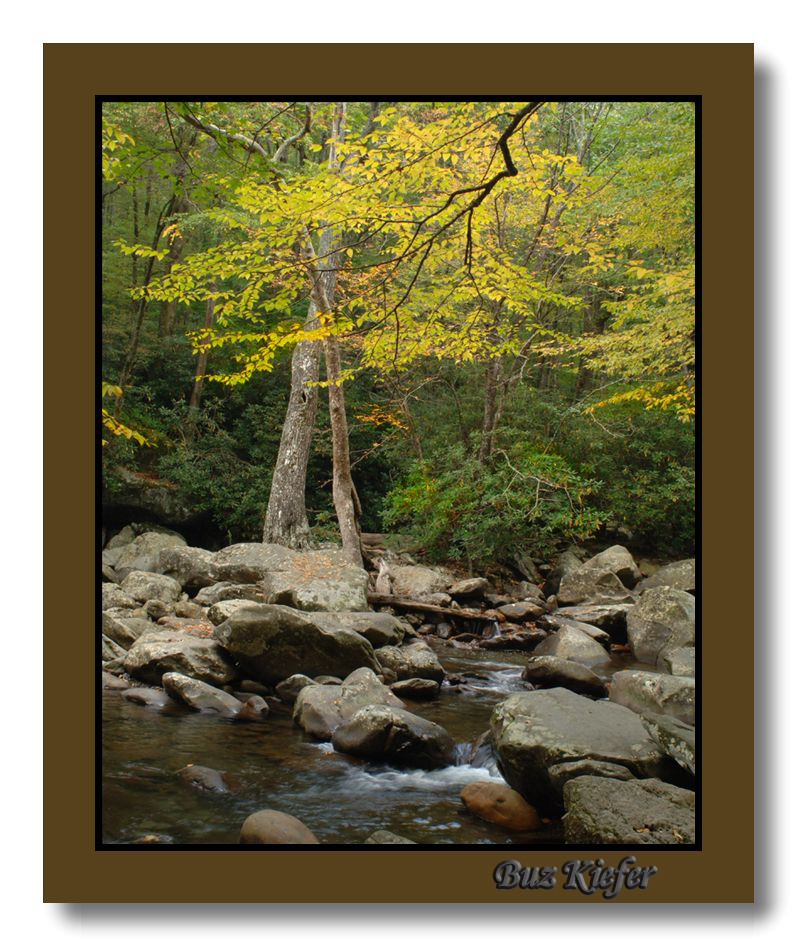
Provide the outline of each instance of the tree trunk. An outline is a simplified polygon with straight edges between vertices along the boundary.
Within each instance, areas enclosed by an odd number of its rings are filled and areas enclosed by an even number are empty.
[[[187,434],[191,440],[195,432],[196,422],[199,414],[204,378],[207,372],[209,350],[205,349],[198,355],[194,381],[189,400]],[[203,328],[209,329],[213,326],[215,318],[215,299],[207,299],[205,316]]]
[[[262,541],[303,549],[309,544],[310,532],[305,503],[306,476],[313,433],[319,388],[314,384],[319,380],[320,342],[298,342],[294,350],[291,365],[291,386],[288,406],[282,430],[278,455],[273,475]],[[304,328],[317,328],[317,313],[315,303],[311,300]]]
[[[484,409],[480,447],[478,460],[480,465],[485,465],[489,460],[492,453],[495,430],[500,416],[499,393],[501,370],[501,361],[498,357],[488,363],[485,375]]]
[[[351,474],[351,470],[345,400],[341,381],[340,354],[338,338],[328,336],[324,341],[324,349],[328,387],[333,453],[333,500],[339,524],[344,554],[356,565],[363,567],[359,522],[361,508]]]

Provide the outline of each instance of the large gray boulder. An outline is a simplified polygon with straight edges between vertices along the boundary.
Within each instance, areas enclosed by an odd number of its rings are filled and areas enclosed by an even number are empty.
[[[250,607],[253,603],[250,599],[224,599],[211,606],[208,610],[207,615],[208,619],[214,626],[218,626],[242,608]]]
[[[558,592],[563,578],[579,569],[583,563],[582,552],[572,547],[557,555],[552,568],[546,576],[543,588],[544,595],[549,596]]]
[[[343,678],[359,667],[367,667],[376,672],[380,670],[371,644],[357,632],[344,628],[329,629],[316,622],[313,614],[274,604],[250,604],[240,608],[214,630],[214,637],[254,679],[264,683],[275,684],[296,673],[304,673],[311,677],[327,674]]]
[[[695,677],[696,667],[695,647],[675,647],[670,649],[665,649],[660,652],[657,661],[657,669],[673,675]]]
[[[628,641],[637,659],[655,665],[662,651],[695,644],[695,598],[687,592],[665,586],[644,591],[638,602],[628,613],[627,619]]]
[[[147,619],[139,618],[122,618],[103,610],[102,617],[102,633],[115,642],[128,650],[142,634],[157,629],[156,625]]]
[[[423,641],[415,640],[410,643],[399,647],[393,646],[380,647],[375,651],[375,655],[381,667],[391,669],[396,675],[396,679],[401,680],[414,678],[427,679],[441,683],[445,677],[445,671],[431,647]]]
[[[404,638],[407,626],[393,615],[381,612],[363,611],[361,612],[318,612],[314,614],[314,620],[322,626],[329,629],[351,629],[364,637],[376,648],[391,645],[400,644]]]
[[[549,770],[560,763],[583,759],[590,759],[613,763],[625,767],[638,777],[658,776],[667,771],[666,760],[645,729],[639,716],[625,707],[606,701],[594,701],[561,688],[514,694],[495,707],[491,721],[491,732],[499,767],[506,781],[541,811],[558,815],[562,806],[561,786],[552,779]]]
[[[610,690],[610,699],[640,714],[657,714],[671,716],[694,726],[695,716],[695,681],[693,677],[680,676],[636,670],[622,670],[613,675]]]
[[[373,671],[362,667],[348,675],[341,685],[314,684],[301,686],[295,698],[293,719],[308,735],[321,740],[328,740],[334,731],[363,707],[371,705],[384,705],[402,709],[405,704],[379,681]]]
[[[122,580],[130,571],[158,572],[161,553],[164,549],[178,547],[186,545],[185,539],[173,533],[153,532],[146,532],[136,537],[130,544],[123,548],[113,567],[115,571]]]
[[[575,621],[599,628],[609,634],[614,641],[625,641],[627,632],[627,613],[634,605],[629,602],[612,602],[601,604],[585,604],[560,608],[553,617]]]
[[[130,675],[145,682],[159,685],[165,673],[176,672],[218,686],[228,683],[236,677],[236,670],[229,656],[214,639],[198,637],[175,630],[157,630],[143,634],[138,638],[125,657],[124,668]]]
[[[349,720],[338,727],[332,734],[332,741],[335,749],[341,752],[372,759],[388,761],[393,765],[427,769],[444,767],[454,762],[454,742],[444,728],[398,707],[382,705],[369,705],[357,711]]]
[[[439,592],[445,592],[452,580],[451,576],[443,571],[422,566],[408,565],[389,565],[389,571],[392,584],[393,594],[398,597],[420,600],[431,594]]]
[[[549,631],[558,631],[565,627],[572,627],[586,634],[596,641],[608,647],[612,639],[608,632],[594,625],[584,623],[580,621],[569,618],[563,617],[558,613],[546,615],[537,624]]]
[[[229,716],[236,715],[243,707],[243,703],[225,691],[199,680],[194,679],[181,673],[171,672],[163,675],[162,684],[167,693],[175,700],[184,704],[197,711],[209,711]]]
[[[695,793],[655,779],[620,781],[587,775],[569,780],[564,787],[564,800],[566,811],[563,821],[566,843],[579,845],[612,844],[632,845],[645,844],[692,844],[695,840]]]
[[[562,626],[560,630],[551,635],[535,647],[533,655],[537,657],[550,656],[581,662],[585,661],[590,662],[607,659],[607,650],[589,635],[577,627],[568,624]]]
[[[598,698],[607,696],[607,688],[598,676],[585,666],[575,661],[555,656],[530,656],[522,675],[523,679],[539,689],[562,687],[577,693]]]
[[[119,644],[104,634],[101,634],[101,659],[104,664],[109,661],[122,660],[127,656],[127,650]]]
[[[642,580],[637,587],[638,590],[646,590],[652,588],[666,586],[694,594],[696,587],[696,564],[695,559],[688,559],[668,564],[659,569],[652,575]]]
[[[101,607],[104,612],[112,609],[121,610],[133,610],[139,607],[139,602],[134,598],[128,594],[117,584],[110,582],[103,582],[101,588]]]
[[[336,612],[364,611],[368,609],[367,593],[368,575],[365,570],[351,563],[341,549],[324,549],[302,552],[294,552],[266,572],[262,580],[263,595],[267,602],[286,605],[300,610]]]
[[[131,570],[123,580],[121,586],[122,591],[138,602],[143,603],[152,600],[158,600],[168,604],[174,604],[180,596],[181,588],[178,582],[164,575],[145,571]]]
[[[557,594],[560,605],[574,605],[586,601],[597,601],[623,598],[639,579],[641,575],[632,556],[623,546],[615,545],[594,556],[562,577]]]
[[[696,770],[695,728],[670,716],[660,715],[645,716],[643,722],[652,739],[662,751],[684,769],[694,775]]]
[[[235,583],[255,583],[260,581],[271,571],[279,567],[295,554],[289,549],[280,545],[264,543],[241,543],[224,548],[213,555],[213,568],[218,581],[229,581]]]
[[[190,591],[194,591],[212,585],[217,581],[214,560],[214,554],[204,549],[182,545],[162,549],[159,556],[157,571],[174,579],[184,588]]]

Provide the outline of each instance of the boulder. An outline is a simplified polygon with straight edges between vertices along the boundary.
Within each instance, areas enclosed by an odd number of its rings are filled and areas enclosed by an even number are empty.
[[[223,773],[211,768],[199,765],[189,764],[177,772],[178,776],[192,786],[204,790],[219,793],[227,793],[229,788]]]
[[[379,666],[370,643],[358,633],[346,628],[329,629],[316,622],[312,614],[281,605],[251,603],[239,609],[214,630],[215,639],[256,679],[267,684],[275,684],[296,673],[304,673],[312,677],[325,673],[343,677],[360,667],[367,667],[378,672]]]
[[[666,586],[694,594],[696,587],[696,564],[695,559],[688,559],[668,564],[660,568],[652,575],[643,579],[637,586],[637,590],[646,590],[652,588]]]
[[[657,669],[669,674],[680,676],[696,676],[695,647],[674,647],[676,648],[662,650],[657,659]]]
[[[641,576],[632,556],[623,546],[615,545],[594,556],[562,577],[557,594],[559,605],[574,605],[586,601],[599,601],[604,598],[615,599],[626,596],[628,588],[632,588]]]
[[[186,546],[185,539],[175,534],[159,532],[147,532],[138,536],[128,545],[123,548],[122,552],[113,565],[115,571],[123,580],[131,571],[150,572],[155,572],[159,570],[160,557],[163,550],[179,546]]]
[[[538,600],[534,601],[524,601],[502,605],[497,609],[504,617],[513,622],[521,622],[531,621],[539,617],[547,612],[547,608]]]
[[[406,838],[385,830],[378,830],[369,835],[363,843],[366,844],[383,845],[400,844],[404,845],[417,843]]]
[[[540,689],[545,688],[563,687],[577,693],[598,698],[606,697],[608,691],[601,679],[585,666],[575,661],[555,656],[532,656],[528,660],[522,675],[523,679]]]
[[[138,602],[144,603],[152,599],[156,599],[167,604],[174,604],[178,599],[181,593],[181,588],[178,582],[173,579],[161,574],[137,570],[130,570],[122,582],[121,587],[122,591]]]
[[[445,676],[445,671],[431,647],[422,640],[415,640],[401,647],[389,646],[379,648],[375,651],[375,655],[380,665],[394,671],[397,680],[416,678],[433,680],[441,684]]]
[[[255,583],[260,581],[271,571],[279,567],[295,554],[289,549],[280,545],[264,543],[240,543],[224,548],[213,555],[213,568],[218,581],[228,581],[234,583]]]
[[[571,620],[599,628],[610,635],[613,640],[622,643],[627,639],[627,613],[634,605],[629,602],[613,602],[601,604],[585,604],[560,608],[556,613],[556,618]]]
[[[315,681],[310,677],[304,674],[294,674],[277,684],[275,688],[275,692],[281,701],[286,704],[292,706],[294,705],[299,694],[304,687],[315,685]]]
[[[125,649],[128,650],[143,633],[156,629],[155,625],[149,620],[140,618],[122,618],[103,610],[102,617],[102,633]]]
[[[131,611],[139,607],[139,602],[122,590],[120,586],[114,583],[104,582],[101,587],[101,607],[103,611],[108,611],[112,609]]]
[[[539,621],[539,625],[547,629],[555,632],[560,630],[565,627],[571,627],[576,629],[589,636],[594,640],[606,647],[611,643],[611,637],[607,632],[593,625],[588,624],[568,618],[562,617],[557,613],[547,615]]]
[[[543,585],[543,592],[546,597],[557,594],[563,578],[578,570],[581,566],[583,561],[581,551],[571,547],[558,555],[555,560],[553,568],[548,572]]]
[[[604,761],[624,766],[639,777],[659,776],[668,770],[666,760],[645,729],[639,716],[625,707],[606,701],[595,701],[562,688],[516,693],[497,705],[491,719],[491,733],[500,770],[507,782],[543,813],[559,814],[562,804],[561,786],[552,780],[548,769],[561,763],[584,759]]]
[[[368,609],[367,595],[368,575],[364,569],[351,563],[342,550],[335,548],[292,553],[269,569],[262,579],[262,587],[265,600],[270,603],[287,605],[300,610],[333,612],[364,611]]]
[[[119,677],[104,670],[102,672],[102,688],[112,690],[124,690],[129,688],[129,683]]]
[[[125,546],[133,542],[137,534],[131,525],[126,525],[107,542],[105,548],[107,550],[115,550]]]
[[[225,715],[235,715],[240,711],[243,705],[239,700],[224,691],[199,680],[194,679],[181,673],[170,672],[164,674],[162,678],[162,684],[167,693],[175,700],[184,704],[197,711],[210,711]]]
[[[555,633],[549,636],[533,650],[534,656],[552,656],[575,661],[587,661],[606,660],[608,651],[589,635],[578,628],[571,625],[564,625]]]
[[[101,660],[104,662],[126,658],[127,653],[126,649],[104,634],[102,634],[101,641]]]
[[[563,821],[566,843],[587,846],[598,844],[636,845],[641,844],[692,844],[695,840],[695,793],[655,779],[633,780],[624,782],[587,775],[569,780],[564,787],[564,800],[566,811]]]
[[[674,717],[693,726],[695,719],[695,681],[693,677],[680,676],[636,670],[624,670],[614,673],[610,687],[610,700],[627,707],[639,714],[658,714]]]
[[[244,599],[263,604],[263,592],[256,584],[237,584],[233,582],[226,581],[215,583],[199,590],[194,597],[194,603],[202,607],[207,607],[225,600]]]
[[[321,740],[329,739],[335,730],[349,719],[361,708],[372,705],[384,705],[397,708],[404,708],[403,702],[378,680],[375,674],[367,668],[361,668],[348,675],[340,686],[314,684],[301,687],[295,699],[293,719],[308,735]]]
[[[217,627],[242,608],[251,606],[254,603],[248,599],[223,599],[210,607],[207,613],[208,620]]]
[[[630,780],[635,778],[634,774],[626,767],[620,764],[590,759],[583,759],[574,761],[560,763],[549,768],[548,772],[552,783],[561,792],[565,783],[572,778],[584,775],[591,775],[624,781]]]
[[[692,775],[696,775],[695,728],[670,716],[662,715],[651,715],[643,718],[644,725],[653,740],[664,753]]]
[[[163,618],[174,614],[174,604],[169,604],[158,599],[149,599],[144,604],[143,608],[149,618],[156,622]]]
[[[114,492],[104,491],[102,499],[104,516],[109,519],[122,515],[143,517],[162,522],[186,524],[197,517],[195,511],[182,500],[178,488],[174,483],[154,477],[150,474],[117,467],[114,471]],[[136,522],[131,525],[136,532]]]
[[[346,722],[337,727],[332,734],[333,745],[337,751],[372,759],[387,761],[392,765],[428,769],[444,767],[454,762],[454,743],[447,731],[438,725],[399,708],[383,705],[369,705],[359,710]]]
[[[656,665],[659,656],[663,651],[685,646],[695,646],[695,598],[687,592],[665,587],[644,590],[638,602],[628,613],[627,620],[628,640],[636,659]]]
[[[253,845],[297,845],[320,844],[318,840],[306,826],[296,818],[284,812],[266,809],[257,812],[249,816],[244,822],[240,830],[239,843]]]
[[[163,707],[171,702],[167,694],[161,689],[141,687],[132,687],[127,689],[121,694],[122,698],[139,705],[159,707]]]
[[[388,645],[401,644],[408,626],[393,615],[383,612],[364,611],[360,612],[316,612],[312,618],[321,626],[331,630],[338,629],[348,629],[356,632],[364,637],[376,648]]]
[[[410,678],[401,680],[391,684],[389,689],[401,699],[408,699],[418,701],[422,701],[434,699],[439,695],[440,689],[440,684],[434,680],[417,678]]]
[[[543,825],[537,812],[520,794],[504,784],[488,781],[478,781],[466,785],[459,795],[465,807],[480,819],[496,824],[511,831],[527,831],[538,830]]]
[[[138,638],[125,657],[124,668],[130,675],[145,682],[160,684],[164,673],[175,672],[215,685],[224,685],[236,677],[236,670],[230,658],[214,639],[196,637],[176,630],[156,630],[144,634]]]
[[[237,719],[244,721],[261,721],[270,714],[270,710],[269,705],[264,698],[258,695],[251,695],[244,699],[247,694],[238,694],[241,698],[242,706],[238,713]]]
[[[194,591],[214,584],[216,577],[214,561],[214,554],[204,549],[180,545],[162,549],[159,556],[157,571],[176,580],[182,587],[190,591]]]
[[[448,593],[451,597],[464,599],[475,598],[481,598],[489,588],[489,583],[486,578],[480,577],[476,577],[456,582],[448,588]]]
[[[398,597],[420,600],[431,594],[438,592],[445,592],[450,582],[450,577],[441,571],[422,566],[410,565],[404,566],[390,565],[390,575],[392,582],[393,594]]]

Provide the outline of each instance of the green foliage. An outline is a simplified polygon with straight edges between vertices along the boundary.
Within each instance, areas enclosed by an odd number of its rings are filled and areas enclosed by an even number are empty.
[[[435,456],[430,465],[414,464],[404,482],[387,495],[383,519],[387,527],[408,527],[430,556],[440,559],[463,559],[474,565],[483,565],[496,560],[511,561],[513,553],[547,554],[560,543],[587,538],[599,525],[599,516],[585,502],[599,484],[576,473],[561,457],[542,453],[532,447],[519,446],[512,451],[499,454],[489,468],[483,468],[460,447]]]

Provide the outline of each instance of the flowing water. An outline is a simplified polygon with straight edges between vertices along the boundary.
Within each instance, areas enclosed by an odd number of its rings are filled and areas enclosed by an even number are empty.
[[[444,685],[438,700],[425,703],[406,701],[408,710],[444,726],[458,745],[459,764],[435,771],[402,770],[336,753],[331,744],[314,742],[292,723],[290,712],[272,714],[262,722],[239,722],[170,706],[162,711],[124,701],[116,691],[102,691],[103,786],[102,807],[103,843],[128,844],[145,835],[159,835],[168,843],[204,846],[237,843],[241,823],[249,814],[266,807],[288,812],[303,821],[324,844],[360,844],[375,830],[386,829],[422,844],[540,843],[559,840],[559,825],[550,825],[538,833],[513,833],[473,817],[462,805],[458,794],[467,783],[480,780],[503,781],[491,759],[478,766],[467,763],[473,743],[487,728],[494,705],[511,692],[526,688],[520,676],[527,654],[471,652],[444,649],[438,651],[446,672],[465,678],[463,684]],[[228,772],[234,790],[224,795],[195,788],[175,774],[189,763]],[[594,669],[604,680],[629,662],[613,657]]]

